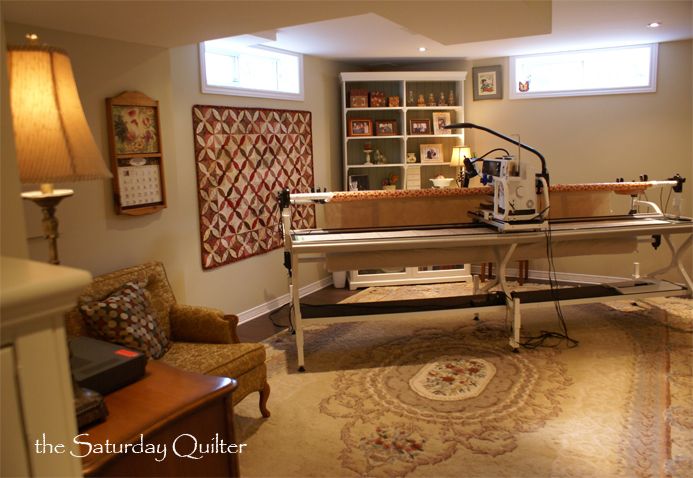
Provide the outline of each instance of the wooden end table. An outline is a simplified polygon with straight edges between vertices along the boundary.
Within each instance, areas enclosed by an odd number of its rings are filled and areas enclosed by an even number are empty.
[[[84,476],[239,476],[238,455],[243,449],[235,443],[231,394],[238,384],[233,379],[186,372],[156,361],[149,361],[144,378],[105,397],[109,413],[106,421],[80,431],[82,466]],[[122,453],[123,444],[131,444],[126,453]],[[180,455],[190,455],[201,459],[177,456],[176,451]],[[103,453],[96,453],[100,444]],[[109,443],[111,448],[104,448]]]

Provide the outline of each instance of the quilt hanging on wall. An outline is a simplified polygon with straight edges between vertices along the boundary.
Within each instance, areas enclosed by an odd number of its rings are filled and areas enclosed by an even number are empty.
[[[192,110],[198,190],[202,265],[204,269],[211,269],[270,251],[283,245],[279,226],[281,218],[276,195],[284,188],[289,188],[290,192],[309,192],[314,185],[312,146],[311,112],[301,111],[195,105]],[[315,228],[314,206],[292,206],[292,225],[296,228]]]

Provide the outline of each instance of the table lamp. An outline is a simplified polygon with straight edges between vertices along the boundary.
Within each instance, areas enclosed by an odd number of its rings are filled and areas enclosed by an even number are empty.
[[[456,167],[456,177],[459,187],[462,187],[463,183],[463,175],[461,171],[461,166],[463,166],[465,158],[471,158],[471,148],[464,146],[453,146],[452,150],[452,154],[451,158],[450,165]]]
[[[8,63],[10,103],[20,181],[25,184],[40,184],[40,191],[22,192],[22,197],[36,203],[42,210],[42,224],[45,238],[49,240],[50,263],[59,264],[57,248],[58,222],[55,213],[56,206],[64,198],[74,194],[71,189],[54,189],[52,183],[107,178],[111,176],[89,128],[82,108],[68,55],[61,49],[31,44],[23,46],[8,46]],[[31,40],[36,40],[36,35],[26,35]]]

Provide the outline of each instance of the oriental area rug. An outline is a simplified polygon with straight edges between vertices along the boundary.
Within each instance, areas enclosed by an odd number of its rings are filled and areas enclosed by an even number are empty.
[[[622,477],[693,476],[693,315],[692,300],[674,298],[567,306],[563,310],[570,336],[580,343],[571,349],[564,344],[510,352],[505,314],[482,314],[478,322],[466,314],[457,318],[359,322],[305,327],[306,373],[297,373],[294,337],[286,332],[267,339],[271,418],[261,419],[254,399],[243,400],[236,408],[237,440],[248,445],[240,459],[241,474],[246,477]],[[467,285],[443,285],[369,288],[348,299],[353,302],[434,296],[465,292]],[[544,330],[560,330],[553,307],[523,311],[523,335],[537,335]]]

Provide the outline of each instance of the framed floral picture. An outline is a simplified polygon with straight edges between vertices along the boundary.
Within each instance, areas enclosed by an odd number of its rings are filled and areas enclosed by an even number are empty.
[[[141,215],[154,213],[166,207],[166,199],[163,169],[163,160],[159,114],[159,103],[140,92],[128,91],[106,100],[109,147],[113,180],[113,188],[116,214]]]
[[[156,112],[156,108],[148,106],[138,106],[134,105],[128,106],[112,105],[113,128],[115,140],[115,150],[116,154],[128,154],[159,153],[159,136]]]
[[[503,83],[502,76],[502,69],[500,65],[493,65],[495,66],[474,67],[472,72],[473,76],[473,100],[499,99],[503,99],[502,88]]]

